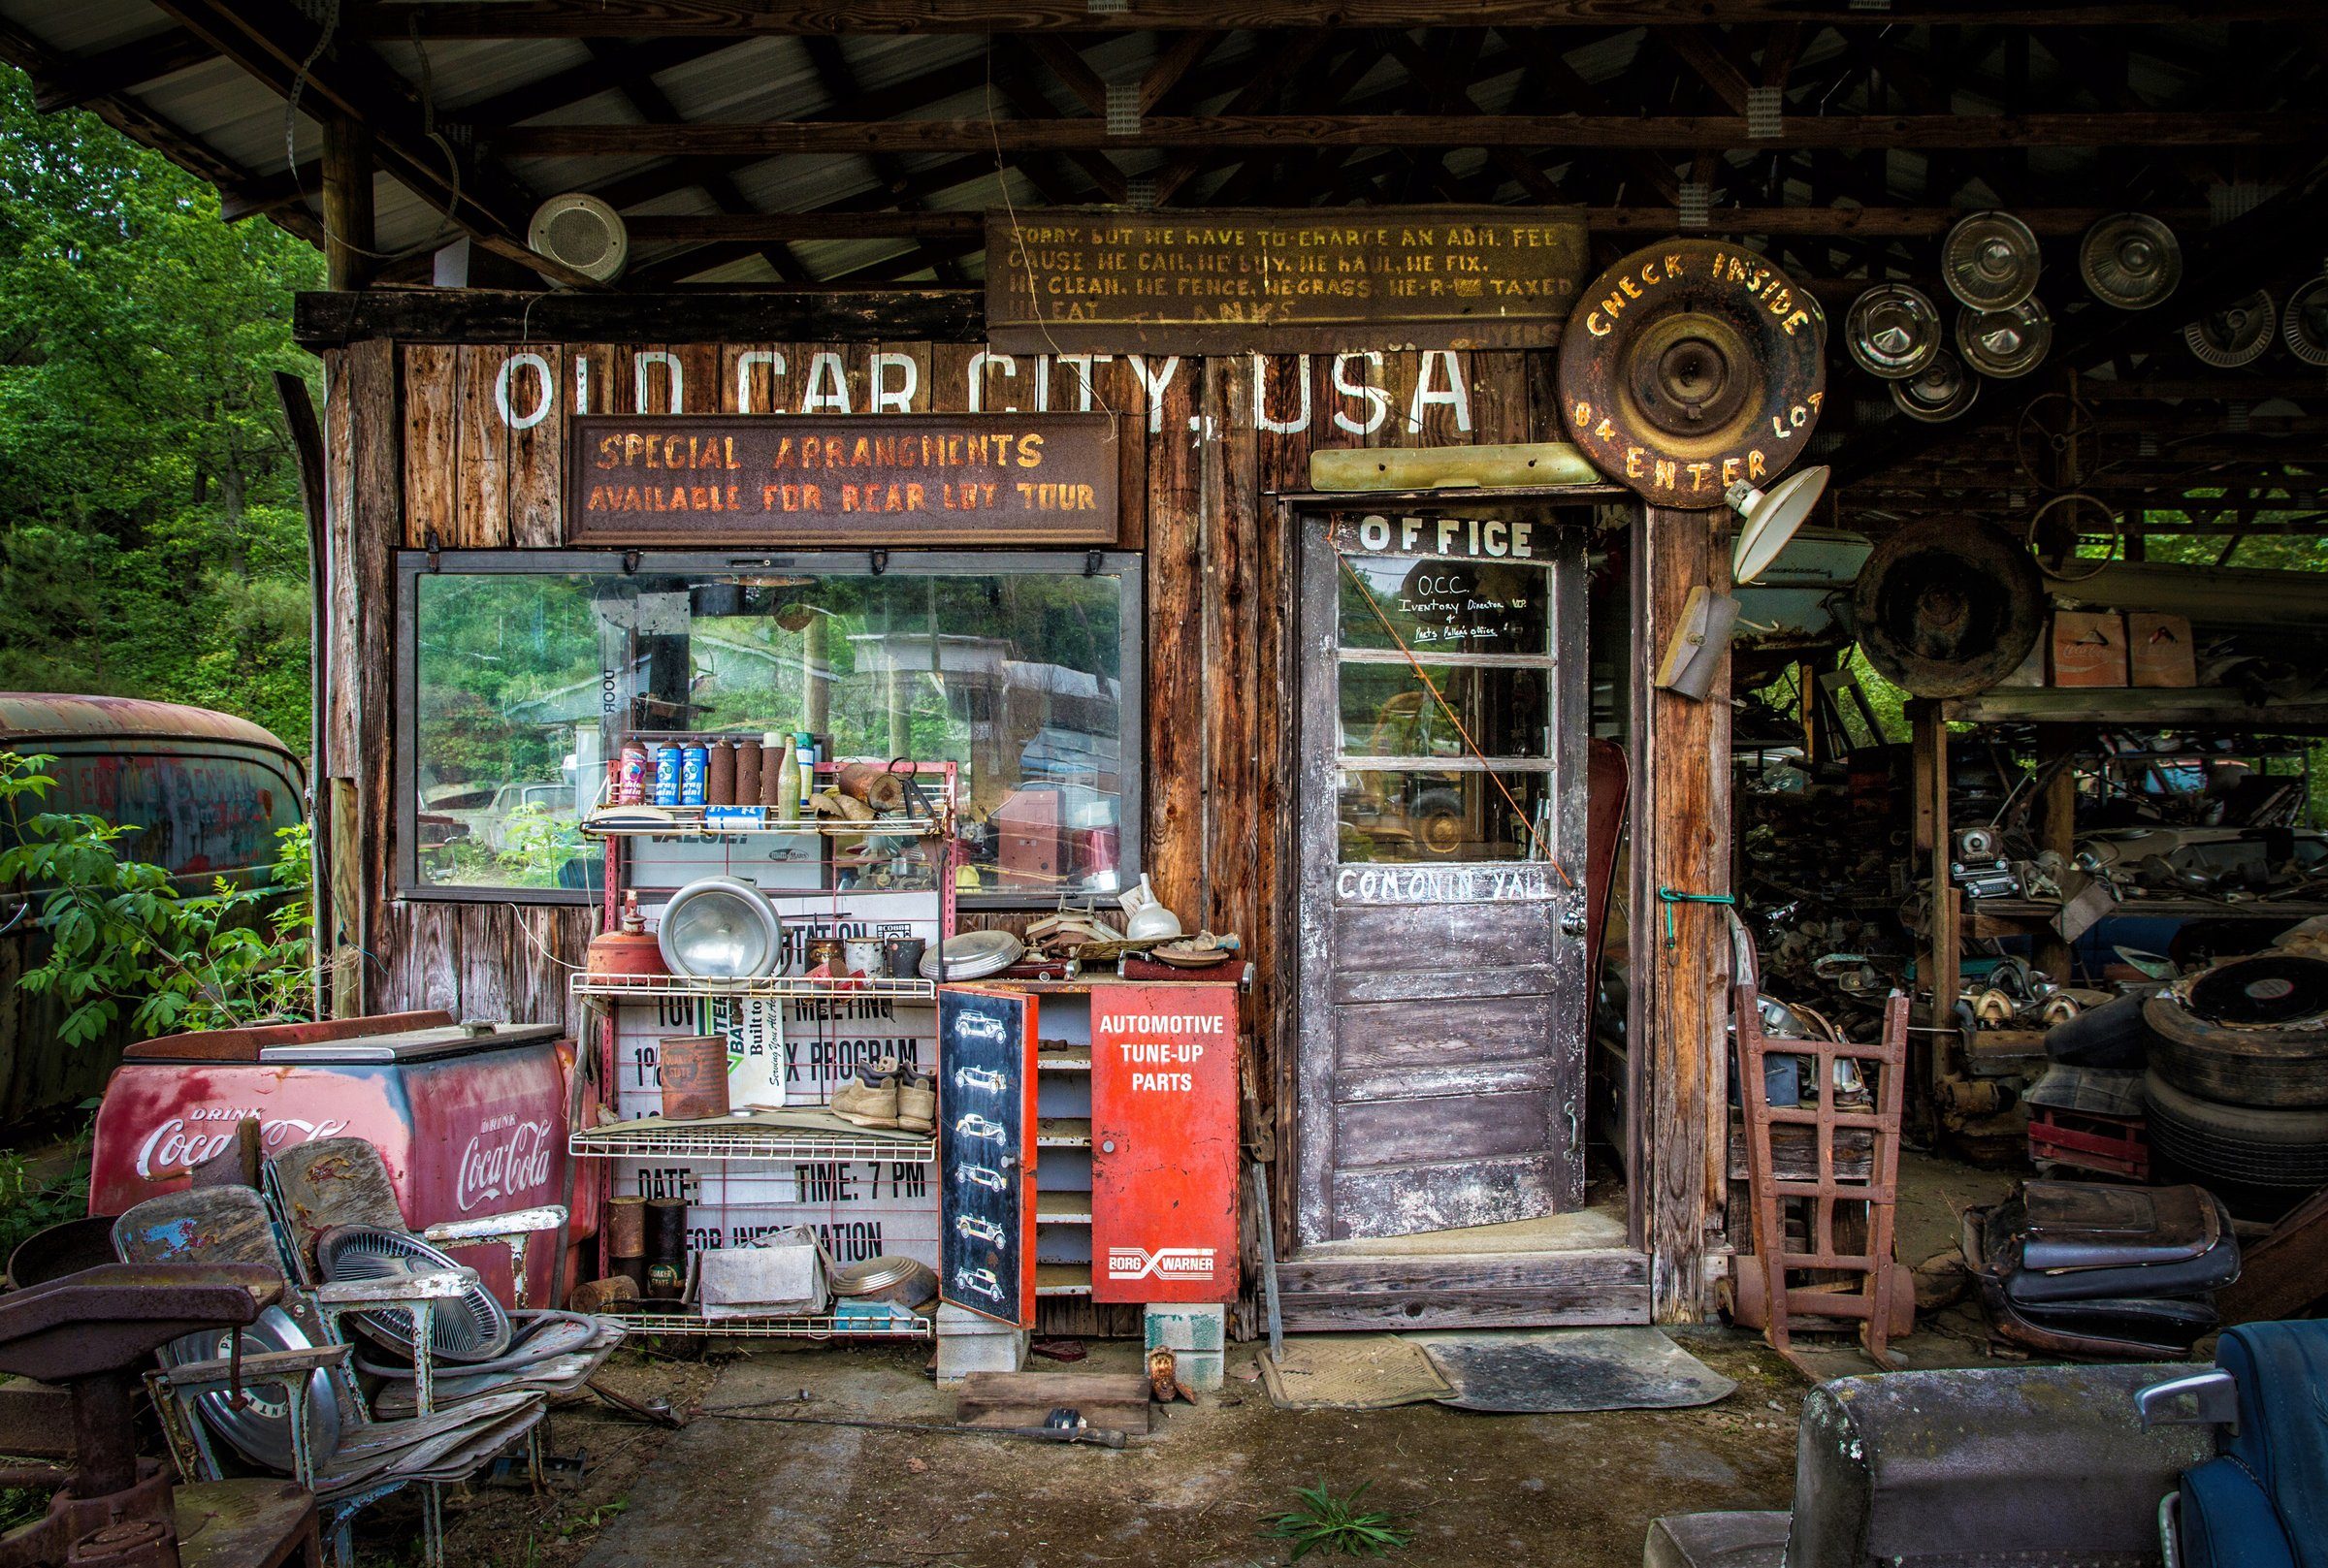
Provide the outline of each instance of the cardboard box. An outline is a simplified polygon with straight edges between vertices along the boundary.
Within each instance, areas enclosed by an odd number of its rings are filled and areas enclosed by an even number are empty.
[[[2189,618],[2179,615],[2130,611],[2125,617],[2131,685],[2138,688],[2191,688],[2197,686],[2196,654]]]
[[[2124,688],[2129,680],[2125,619],[2120,613],[2055,610],[2053,619],[2052,655],[2053,686],[2067,688]]]

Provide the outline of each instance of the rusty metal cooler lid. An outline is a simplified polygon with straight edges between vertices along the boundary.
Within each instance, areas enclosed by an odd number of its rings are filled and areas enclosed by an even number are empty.
[[[311,1042],[275,1044],[263,1047],[258,1054],[261,1063],[327,1065],[382,1064],[419,1061],[487,1049],[542,1042],[565,1037],[564,1027],[552,1024],[465,1023]]]

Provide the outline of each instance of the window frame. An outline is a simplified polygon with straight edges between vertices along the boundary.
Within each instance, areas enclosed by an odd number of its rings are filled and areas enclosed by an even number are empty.
[[[1120,737],[1118,872],[1123,885],[1136,883],[1145,866],[1145,777],[1148,761],[1144,704],[1147,652],[1144,557],[1127,551],[823,550],[780,552],[648,552],[633,550],[436,550],[399,548],[392,553],[395,589],[393,677],[396,706],[389,772],[396,802],[393,818],[395,897],[405,901],[538,905],[597,905],[604,894],[584,889],[501,887],[426,882],[419,876],[417,833],[418,693],[418,580],[425,575],[719,575],[778,568],[815,575],[932,576],[1019,575],[1117,577],[1121,583],[1118,664]],[[1058,898],[1016,893],[960,893],[958,908],[1012,911],[1056,908]]]

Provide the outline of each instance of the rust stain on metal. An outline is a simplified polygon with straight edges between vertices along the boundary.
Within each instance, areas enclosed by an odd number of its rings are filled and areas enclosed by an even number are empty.
[[[1569,435],[1599,469],[1660,505],[1703,509],[1720,507],[1731,483],[1764,484],[1803,456],[1825,398],[1824,317],[1813,299],[1764,260],[1740,246],[1706,240],[1675,240],[1626,256],[1587,287],[1561,343],[1558,392]]]
[[[1078,208],[987,213],[986,316],[989,339],[997,349],[1031,353],[1136,348],[1180,353],[1330,351],[1358,347],[1540,348],[1558,342],[1586,261],[1586,228],[1580,208],[1402,208],[1395,220],[1356,211],[1217,209],[1199,214]]]

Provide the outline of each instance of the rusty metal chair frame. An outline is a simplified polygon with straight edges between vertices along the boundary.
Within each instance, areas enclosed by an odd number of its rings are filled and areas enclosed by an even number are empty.
[[[1764,1270],[1769,1318],[1764,1337],[1790,1360],[1794,1316],[1858,1321],[1862,1344],[1878,1365],[1887,1365],[1894,1283],[1892,1260],[1906,1063],[1908,997],[1895,989],[1887,1000],[1881,1040],[1871,1044],[1768,1037],[1763,1032],[1756,986],[1745,982],[1736,988],[1734,1013],[1750,1185],[1755,1258],[1738,1264]],[[1763,1064],[1769,1055],[1805,1057],[1813,1065],[1804,1081],[1819,1086],[1815,1103],[1781,1107],[1769,1104]],[[1782,1180],[1775,1173],[1772,1130],[1782,1124],[1814,1128],[1815,1180]],[[1872,1136],[1870,1173],[1864,1182],[1840,1178],[1836,1166],[1836,1133],[1864,1130]],[[1835,1067],[1843,1060],[1859,1064],[1873,1092],[1874,1107],[1864,1111],[1839,1109],[1835,1104]],[[1839,1251],[1833,1233],[1838,1203],[1866,1204],[1865,1251]],[[1790,1273],[1805,1270],[1857,1272],[1864,1276],[1857,1292],[1789,1285]],[[1786,1201],[1798,1199],[1805,1200],[1805,1247],[1790,1248],[1784,1226]]]

